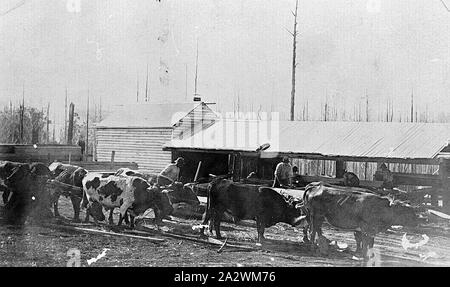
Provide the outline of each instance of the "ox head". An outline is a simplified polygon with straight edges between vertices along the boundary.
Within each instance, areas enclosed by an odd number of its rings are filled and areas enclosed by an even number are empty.
[[[306,209],[302,199],[300,199],[286,194],[282,194],[285,200],[287,205],[287,209],[285,212],[285,218],[284,222],[289,223],[293,226],[298,226],[296,225],[303,224],[306,220]]]
[[[103,211],[103,207],[99,202],[95,201],[89,203],[89,209],[88,207],[89,213],[94,219],[95,219],[99,221],[103,221],[106,219],[104,214]]]
[[[290,209],[289,215],[292,227],[293,226],[297,226],[301,224],[303,225],[306,224],[306,209],[302,201],[296,199],[291,202],[292,206]]]
[[[169,197],[171,201],[171,203],[175,203],[184,202],[194,206],[198,206],[200,203],[194,190],[194,188],[195,184],[189,183],[188,183],[184,185],[180,182],[176,182],[170,186],[165,190]]]
[[[29,166],[30,165],[24,164],[14,168],[11,172],[11,174],[6,178],[5,183],[9,186],[17,186],[18,184],[22,183],[27,179],[28,179],[31,174],[31,170]]]
[[[151,206],[156,207],[155,212],[156,219],[159,221],[166,216],[171,214],[174,210],[167,191],[163,191],[156,186],[152,186],[147,188],[148,197],[147,198],[147,202],[146,206]]]
[[[12,172],[15,167],[17,167],[17,165],[12,162],[7,162],[5,163],[0,165],[0,179],[1,179],[5,180]]]
[[[42,163],[32,163],[30,166],[30,172],[33,178],[33,180],[35,180],[40,184],[44,184],[48,179],[52,178],[52,174],[47,166]]]
[[[398,200],[390,200],[390,206],[393,211],[393,225],[399,225],[412,227],[416,227],[420,222],[419,216],[420,208],[415,206],[412,206],[402,201]]]
[[[82,182],[83,178],[87,175],[88,171],[83,168],[78,168],[72,173],[71,178],[73,185],[78,187],[82,187]]]
[[[54,162],[50,164],[48,168],[49,168],[50,171],[53,178],[57,177],[64,169],[64,165],[60,162]]]

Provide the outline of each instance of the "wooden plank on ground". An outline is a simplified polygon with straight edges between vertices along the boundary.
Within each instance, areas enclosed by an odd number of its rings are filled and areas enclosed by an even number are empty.
[[[45,226],[53,228],[58,228],[67,230],[84,232],[102,235],[108,235],[120,237],[125,237],[139,239],[145,240],[149,241],[153,243],[160,243],[165,241],[164,239],[142,236],[127,234],[112,232],[105,231],[93,229],[64,225],[50,224],[44,224]]]
[[[160,231],[159,232],[152,229],[143,225],[139,227],[141,228],[141,229],[146,231],[147,232],[156,233],[160,234],[164,236],[180,239],[192,241],[200,243],[214,245],[223,247],[224,242],[221,241],[213,238],[207,237],[206,239],[202,239],[192,236],[176,234],[175,233]],[[249,246],[234,244],[227,243],[228,248],[229,247],[250,251],[255,251],[258,250]]]

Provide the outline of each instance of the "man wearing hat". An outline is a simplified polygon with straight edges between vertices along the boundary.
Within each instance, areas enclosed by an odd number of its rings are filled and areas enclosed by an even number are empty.
[[[282,162],[279,163],[276,167],[274,175],[275,175],[273,186],[274,187],[286,187],[291,185],[291,179],[293,176],[292,167],[289,162],[289,158],[287,157],[283,157]]]
[[[161,171],[157,177],[157,184],[161,186],[166,186],[176,182],[179,181],[180,172],[180,168],[184,165],[184,158],[180,157],[176,159],[174,163],[172,163],[167,166]]]
[[[383,184],[382,187],[387,188],[393,188],[393,176],[391,172],[388,168],[385,163],[382,163],[380,167],[381,171]]]

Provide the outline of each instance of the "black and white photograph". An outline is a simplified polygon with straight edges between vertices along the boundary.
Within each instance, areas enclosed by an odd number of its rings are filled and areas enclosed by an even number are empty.
[[[255,286],[281,284],[281,270],[308,267],[450,267],[450,0],[1,0],[0,13],[0,267],[176,267],[166,282],[176,286],[246,283]]]

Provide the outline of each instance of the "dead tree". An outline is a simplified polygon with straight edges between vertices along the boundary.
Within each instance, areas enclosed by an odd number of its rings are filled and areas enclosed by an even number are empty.
[[[296,48],[297,40],[296,42],[297,36],[297,24],[298,0],[296,0],[296,2],[295,13],[291,11],[294,17],[294,28],[293,32],[288,31],[293,37],[293,46],[292,67],[292,82],[291,99],[290,120],[294,122],[295,106],[295,86],[296,66],[297,66],[296,59]]]
[[[69,120],[68,129],[67,133],[68,133],[67,139],[67,143],[68,145],[72,145],[73,134],[74,120],[74,104],[72,103],[70,103],[69,110]]]
[[[47,114],[46,112],[47,117],[46,122],[46,143],[48,144],[50,139],[48,138],[50,138],[49,133],[49,127],[50,121],[49,116],[50,106],[50,102],[48,102],[47,109]]]
[[[65,141],[67,141],[67,98],[68,100],[67,93],[67,88],[66,86],[65,95],[65,109],[64,126],[64,133]]]
[[[88,89],[87,100],[87,108],[86,125],[86,134],[85,157],[85,161],[89,160],[88,159],[89,141],[89,91]]]
[[[146,81],[145,96],[145,102],[149,101],[148,100],[148,61],[147,63],[146,77]]]

